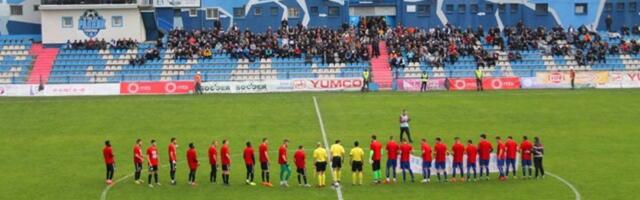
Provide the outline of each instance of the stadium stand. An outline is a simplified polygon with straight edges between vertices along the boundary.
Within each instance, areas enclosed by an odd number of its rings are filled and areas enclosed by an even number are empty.
[[[15,84],[24,83],[27,77],[33,61],[33,56],[29,55],[29,50],[32,44],[29,40],[21,39],[0,38],[0,83],[8,83]]]

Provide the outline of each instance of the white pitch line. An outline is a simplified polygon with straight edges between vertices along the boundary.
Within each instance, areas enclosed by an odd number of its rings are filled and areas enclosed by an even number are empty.
[[[313,100],[320,127],[323,138],[325,149],[329,150],[329,145],[326,133],[324,126],[324,124],[320,111],[317,101],[317,97],[313,96]],[[335,188],[337,194],[338,200],[343,200],[343,196],[340,185]],[[329,166],[331,166],[332,162],[331,154],[327,150],[329,161]],[[333,180],[336,180],[336,177],[331,172]]]
[[[547,171],[546,174],[550,176],[555,178],[563,183],[572,190],[575,195],[575,199],[577,200],[581,200],[581,195],[577,189],[571,183],[559,176],[554,174]]]

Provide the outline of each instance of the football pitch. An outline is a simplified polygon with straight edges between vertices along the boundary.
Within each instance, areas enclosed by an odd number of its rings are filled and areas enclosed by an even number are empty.
[[[365,199],[636,199],[639,176],[640,155],[637,151],[640,140],[640,90],[521,90],[517,91],[406,93],[393,92],[362,93],[301,93],[187,96],[133,96],[34,98],[0,98],[0,158],[0,194],[3,199],[291,199],[338,199],[340,194],[346,200]],[[490,138],[512,136],[519,142],[522,135],[540,136],[545,147],[544,169],[557,177],[547,175],[545,180],[519,180],[498,181],[495,173],[489,181],[439,184],[433,181],[428,184],[418,183],[423,177],[416,173],[416,183],[371,185],[371,165],[365,164],[365,186],[352,186],[348,163],[343,170],[341,189],[298,187],[294,168],[287,188],[244,185],[245,167],[240,156],[245,142],[251,141],[256,149],[263,137],[269,138],[270,158],[277,158],[277,149],[283,139],[290,139],[289,158],[298,145],[304,145],[307,155],[307,168],[310,184],[316,184],[311,157],[315,144],[324,140],[314,102],[316,96],[328,142],[341,139],[348,152],[355,140],[360,142],[367,152],[371,134],[376,134],[384,145],[390,135],[398,137],[398,117],[402,109],[407,109],[412,119],[411,126],[415,155],[419,155],[419,139],[426,138],[432,145],[435,137],[441,137],[450,148],[455,136],[477,142],[481,133],[487,133]],[[161,186],[150,188],[145,184],[133,184],[132,146],[137,138],[143,139],[143,149],[147,148],[151,139],[157,139],[161,166],[159,170]],[[210,184],[207,150],[211,140],[230,140],[232,160],[231,187],[222,186],[219,173],[218,184]],[[109,188],[104,184],[105,170],[101,151],[106,138],[112,141],[116,161],[115,184]],[[195,142],[201,164],[197,176],[198,187],[187,186],[188,167],[184,161],[189,142]],[[177,186],[170,185],[167,146],[171,137],[176,137],[179,144]],[[271,179],[277,186],[279,166],[271,161]],[[260,182],[260,171],[256,167],[256,182]],[[146,181],[146,166],[141,177]],[[327,181],[332,181],[328,172]]]

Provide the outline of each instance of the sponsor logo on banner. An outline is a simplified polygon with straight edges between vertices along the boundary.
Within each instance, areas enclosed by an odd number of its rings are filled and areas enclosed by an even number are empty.
[[[422,165],[423,159],[418,156],[411,155],[410,160],[410,167],[413,173],[422,174]],[[490,157],[489,168],[490,173],[500,172],[497,166],[497,157],[495,153],[491,153]],[[453,161],[453,156],[449,155],[446,159],[446,167],[445,169],[447,173],[452,173]],[[467,156],[465,154],[463,157],[463,169],[466,174]],[[431,165],[432,175],[435,171],[435,159],[433,159]],[[479,157],[476,163],[476,168],[479,173]],[[520,162],[520,159],[516,159],[516,166],[519,166]],[[401,171],[400,163],[398,163],[397,171]],[[400,157],[398,157],[398,162],[400,162]],[[519,158],[519,153],[518,156]]]
[[[335,90],[354,91],[358,90],[363,87],[364,81],[360,78],[338,78],[334,79],[297,79],[293,80],[293,89],[297,91],[328,91]]]
[[[186,81],[164,82],[159,82],[122,82],[120,85],[120,93],[123,94],[184,94],[193,93],[194,89],[194,81]]]
[[[483,84],[483,88],[487,90],[506,90],[521,89],[521,82],[519,77],[505,77],[495,78],[489,77],[487,78],[483,78],[482,82]],[[453,78],[454,79],[448,79],[449,90],[477,90],[476,83],[476,78],[461,78],[457,79]]]
[[[28,85],[18,84],[16,85],[0,85],[0,90],[4,92],[0,96],[82,96],[105,95],[116,95],[120,94],[119,88],[120,84],[58,84],[44,85],[43,89],[39,90],[39,85]]]
[[[403,91],[420,91],[421,86],[422,84],[422,80],[420,79],[399,79],[397,80],[398,90]],[[428,91],[439,90],[446,90],[445,83],[446,79],[442,78],[432,78],[427,80],[427,89]]]
[[[536,80],[527,84],[528,88],[570,88],[571,80],[569,71],[563,71],[561,72],[540,72],[536,73]],[[581,88],[591,88],[596,87],[607,83],[609,78],[609,72],[603,71],[594,71],[592,72],[576,72],[575,83],[576,87]]]
[[[90,9],[84,12],[82,16],[79,17],[78,28],[78,29],[84,33],[87,37],[92,38],[96,37],[98,33],[106,28],[105,23],[105,19],[101,16],[99,14],[96,10]]]
[[[293,88],[291,81],[285,80],[274,80],[270,81],[257,81],[235,82],[208,82],[202,83],[203,93],[254,93],[277,92],[291,92]]]
[[[598,85],[597,84],[597,88],[640,88],[640,71],[628,71],[626,72],[609,72],[609,78],[607,83]]]

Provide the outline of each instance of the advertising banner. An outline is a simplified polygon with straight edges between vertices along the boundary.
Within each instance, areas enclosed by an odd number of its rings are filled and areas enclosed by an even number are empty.
[[[421,79],[398,79],[397,82],[398,90],[403,91],[420,91],[420,90],[422,83]],[[442,78],[432,78],[427,80],[427,91],[446,90],[445,83],[446,79]]]
[[[296,91],[357,91],[361,89],[364,83],[363,79],[359,78],[336,78],[334,79],[296,79],[292,80],[293,84],[293,90]]]
[[[38,85],[17,84],[0,84],[0,96],[7,96],[5,97],[14,96],[35,96],[40,92],[38,86]]]
[[[571,82],[570,73],[567,71],[560,72],[540,72],[536,73],[536,80],[529,84],[529,88],[571,88]],[[600,85],[607,84],[609,77],[609,72],[605,71],[595,71],[591,72],[576,72],[575,83],[576,88],[594,88]]]
[[[122,82],[120,85],[120,94],[174,94],[188,94],[194,92],[194,81],[169,81],[165,82],[159,81],[154,82]]]
[[[627,71],[625,72],[609,72],[608,82],[604,84],[597,85],[596,87],[599,88],[640,88],[640,71]]]
[[[483,88],[486,90],[512,90],[521,88],[521,82],[519,77],[503,77],[495,78],[490,77],[486,78],[483,78]],[[476,83],[476,78],[453,78],[448,80],[448,84],[449,90],[477,90]]]
[[[292,92],[293,88],[291,81],[285,80],[273,80],[269,81],[255,81],[233,82],[208,82],[202,83],[203,93],[255,93],[278,92]]]
[[[422,174],[422,165],[423,159],[418,156],[411,155],[410,160],[410,167],[413,173]],[[497,156],[495,153],[491,153],[490,158],[489,167],[489,171],[492,173],[499,172],[497,165]],[[452,173],[453,160],[453,156],[450,155],[446,157],[446,169],[447,173]],[[466,174],[467,159],[467,155],[463,155],[463,169]],[[431,169],[433,175],[435,171],[435,160],[432,160]],[[519,156],[520,155],[518,152],[518,159],[516,159],[516,166],[519,166],[520,161]],[[476,165],[476,169],[479,174],[479,160],[477,160]],[[400,164],[398,163],[397,172],[401,172]],[[400,158],[398,156],[398,162],[399,162]]]
[[[57,84],[45,85],[41,88],[37,85],[26,85],[28,84],[20,85],[0,85],[0,96],[85,96],[108,95],[116,95],[120,94],[120,84]]]

